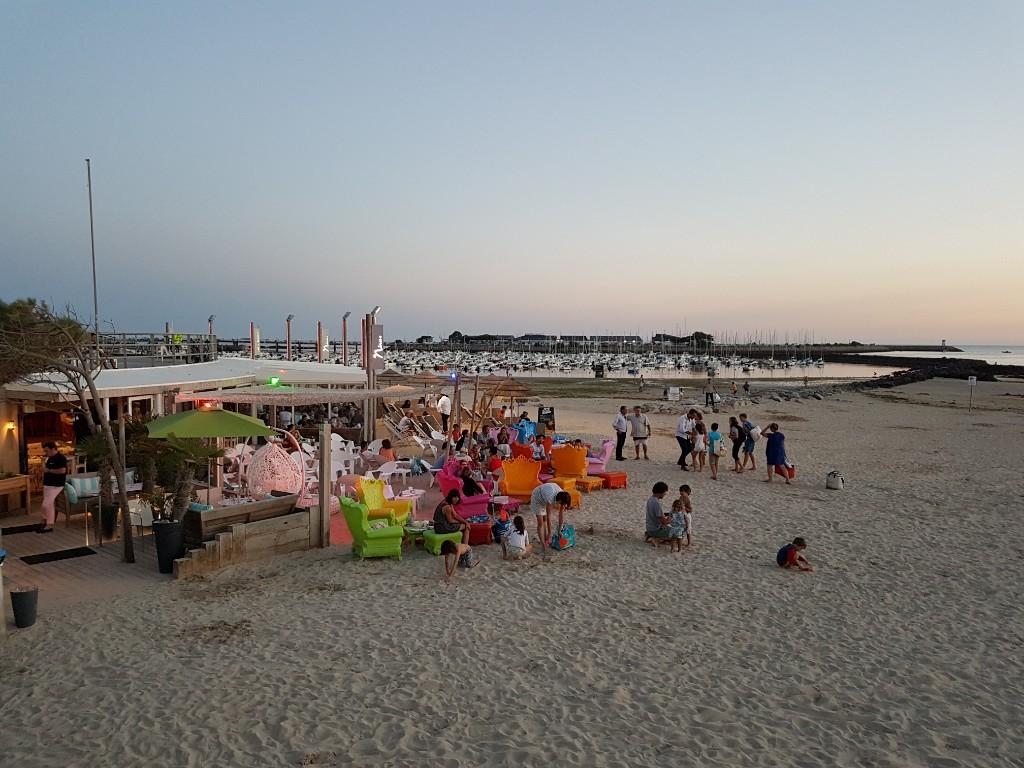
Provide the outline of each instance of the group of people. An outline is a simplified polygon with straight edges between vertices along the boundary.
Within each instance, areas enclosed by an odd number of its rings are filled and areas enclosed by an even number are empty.
[[[461,533],[459,542],[449,540],[442,543],[441,552],[444,556],[446,577],[450,578],[454,573],[456,567],[471,568],[478,563],[469,544],[470,522],[461,515],[457,508],[462,496],[458,490],[452,489],[436,507],[433,516],[433,531],[440,534]],[[542,484],[533,490],[530,501],[530,513],[535,517],[537,536],[541,549],[545,554],[552,537],[551,516],[558,515],[558,532],[562,531],[565,524],[564,516],[571,503],[571,496],[556,484],[551,482]],[[509,521],[508,513],[503,511],[492,526],[492,534],[501,545],[503,559],[519,559],[531,553],[533,548],[523,515],[516,515]],[[468,466],[463,473],[463,477],[468,478]]]
[[[692,490],[688,484],[684,484],[679,487],[679,497],[673,500],[670,511],[666,513],[662,502],[670,489],[667,483],[659,481],[653,485],[651,497],[647,501],[645,509],[645,542],[656,548],[660,544],[668,544],[672,552],[682,552],[683,542],[689,547],[693,544],[693,515]],[[797,536],[792,542],[785,545],[777,552],[776,561],[779,567],[809,572],[814,570],[802,553],[807,547],[806,539]]]
[[[745,413],[729,417],[728,432],[721,431],[718,421],[705,425],[703,412],[691,407],[677,422],[675,436],[681,451],[676,463],[683,471],[702,472],[707,466],[713,480],[718,480],[719,460],[730,452],[726,440],[731,446],[731,455],[734,465],[731,471],[738,474],[746,470],[756,471],[755,445],[763,437],[766,443],[765,458],[767,469],[766,482],[771,482],[776,474],[781,476],[787,484],[791,484],[791,472],[787,463],[784,435],[776,422],[770,423],[765,430],[754,424]],[[648,442],[653,432],[650,421],[639,405],[635,406],[631,414],[623,404],[611,424],[616,435],[615,460],[625,461],[623,453],[627,435],[632,435],[636,460],[649,458]]]

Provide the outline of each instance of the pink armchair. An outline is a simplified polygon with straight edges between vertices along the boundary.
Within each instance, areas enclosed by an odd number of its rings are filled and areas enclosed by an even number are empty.
[[[462,491],[462,479],[443,472],[437,475],[437,483],[444,497],[453,489],[458,491],[460,495],[460,501],[457,508],[460,515],[466,518],[474,516],[488,514],[490,497],[487,493],[466,497]]]
[[[602,448],[600,456],[588,459],[588,475],[596,475],[607,471],[606,466],[611,457],[614,450],[614,441],[605,439],[602,443]]]

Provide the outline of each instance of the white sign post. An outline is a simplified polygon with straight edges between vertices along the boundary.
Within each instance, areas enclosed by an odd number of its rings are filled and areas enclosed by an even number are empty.
[[[973,396],[974,390],[977,384],[977,376],[968,376],[968,384],[970,389],[969,410],[970,414],[973,410]]]

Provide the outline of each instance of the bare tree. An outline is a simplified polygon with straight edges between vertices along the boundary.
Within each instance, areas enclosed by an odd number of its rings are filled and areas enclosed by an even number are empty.
[[[20,299],[9,303],[0,302],[0,385],[25,380],[35,383],[49,383],[65,396],[77,398],[90,431],[104,440],[110,453],[110,462],[117,477],[123,479],[118,484],[118,500],[123,511],[122,522],[123,560],[129,563],[135,562],[127,493],[124,481],[125,473],[118,444],[105,409],[99,407],[100,399],[95,382],[96,376],[102,368],[97,348],[90,345],[90,335],[69,306],[63,313],[54,312],[47,304],[31,299]],[[95,418],[89,400],[96,405]]]

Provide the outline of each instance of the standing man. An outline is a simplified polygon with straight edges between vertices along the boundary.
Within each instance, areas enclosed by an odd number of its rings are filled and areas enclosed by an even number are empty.
[[[632,434],[635,451],[635,460],[639,460],[642,447],[644,460],[649,460],[647,441],[651,434],[651,426],[647,416],[642,413],[641,406],[638,405],[634,407],[634,413],[627,417],[628,420],[632,427]]]
[[[442,432],[446,434],[448,433],[452,404],[450,399],[446,394],[442,394],[438,399],[437,404],[437,408],[442,420]]]
[[[715,388],[712,377],[708,376],[703,389],[705,396],[705,407],[714,407],[714,402]]]
[[[542,551],[546,556],[546,548],[550,543],[552,536],[550,521],[550,514],[557,510],[559,518],[559,533],[564,525],[564,512],[571,502],[571,495],[556,484],[551,482],[540,485],[531,492],[530,506],[531,512],[536,516],[538,536]]]
[[[696,410],[692,408],[677,421],[676,433],[676,438],[680,447],[681,453],[677,463],[684,471],[690,471],[686,464],[686,460],[693,450],[693,440],[695,429],[695,423]]]
[[[43,495],[42,510],[44,517],[44,524],[38,529],[38,533],[48,533],[53,531],[56,517],[55,501],[64,489],[68,464],[66,456],[58,452],[54,442],[44,442],[43,447],[46,457],[43,478]]]
[[[623,405],[614,419],[612,425],[616,435],[616,454],[615,459],[618,461],[624,461],[623,450],[627,435],[628,425],[627,416],[627,407]]]

